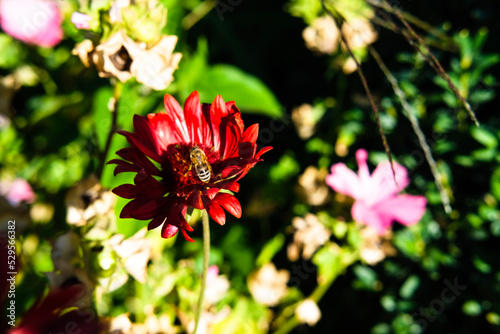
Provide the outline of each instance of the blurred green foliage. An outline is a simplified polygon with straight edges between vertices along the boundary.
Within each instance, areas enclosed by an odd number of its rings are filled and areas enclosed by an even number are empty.
[[[500,120],[497,109],[500,24],[489,1],[404,2],[404,10],[426,21],[453,38],[457,52],[432,49],[461,94],[468,99],[482,126],[475,127],[448,84],[399,36],[387,30],[378,29],[379,40],[373,45],[396,77],[425,134],[454,211],[445,214],[441,197],[410,124],[401,111],[401,104],[377,64],[367,56],[362,65],[381,110],[380,119],[395,159],[408,168],[411,183],[407,193],[426,195],[429,207],[421,222],[408,228],[395,224],[391,243],[398,253],[373,266],[361,261],[362,237],[350,214],[351,202],[332,196],[322,205],[312,205],[299,196],[298,179],[309,165],[324,171],[340,160],[355,170],[354,151],[359,148],[368,149],[372,170],[378,162],[386,159],[373,115],[358,76],[344,74],[329,56],[317,56],[305,48],[301,31],[323,12],[320,1],[242,2],[220,16],[214,8],[189,29],[183,28],[184,18],[204,2],[164,0],[169,15],[164,31],[180,37],[176,50],[184,55],[166,92],[156,92],[132,80],[124,84],[118,106],[117,129],[131,131],[133,114],[144,115],[162,110],[163,95],[168,92],[182,102],[194,89],[200,93],[202,102],[210,103],[218,94],[237,103],[247,126],[257,122],[269,137],[260,136],[258,145],[275,147],[241,182],[241,192],[237,195],[243,207],[242,219],[229,218],[224,227],[211,223],[212,247],[210,262],[229,278],[230,290],[215,307],[219,312],[228,304],[232,311],[211,330],[217,333],[267,333],[267,325],[286,324],[298,302],[309,296],[317,302],[323,315],[315,328],[300,324],[294,333],[337,332],[396,333],[466,333],[477,332],[500,333],[500,273],[498,262],[500,227],[500,151]],[[99,78],[95,69],[86,69],[70,51],[84,36],[68,24],[66,40],[52,50],[25,45],[0,32],[0,77],[14,76],[21,86],[14,92],[2,93],[2,113],[9,122],[0,128],[0,177],[23,177],[34,187],[38,202],[53,207],[54,213],[47,222],[36,218],[19,236],[23,272],[18,281],[19,316],[28,309],[45,290],[48,281],[44,273],[52,270],[51,241],[68,230],[82,231],[67,224],[65,197],[69,189],[99,169],[101,163],[117,157],[115,152],[128,144],[123,136],[113,135],[105,152],[113,121],[108,105],[114,91],[109,79]],[[147,317],[146,310],[169,314],[172,322],[182,314],[192,315],[200,284],[202,256],[201,225],[193,214],[195,244],[177,238],[164,241],[155,229],[146,234],[155,254],[149,262],[147,285],[131,279],[112,249],[91,247],[103,240],[81,240],[80,249],[88,251],[97,279],[116,284],[116,289],[109,288],[94,305],[101,317],[116,316],[129,311],[134,322],[143,322]],[[301,283],[290,288],[280,305],[269,308],[253,299],[246,280],[253,272],[271,261]],[[293,241],[292,217],[313,212],[333,235],[310,259],[287,260],[287,246]],[[311,138],[299,138],[290,117],[292,109],[304,103],[313,105],[315,129]],[[116,226],[109,228],[129,238],[147,223],[118,217],[127,200],[118,199],[115,209]],[[372,10],[365,1],[331,1],[341,16],[372,16]],[[114,166],[104,166],[99,180],[106,189],[134,181],[129,172],[113,176]],[[436,306],[449,282],[457,281],[467,287],[441,310]],[[93,1],[88,13],[96,13],[110,5],[108,1]],[[315,269],[298,275],[293,266]],[[156,27],[141,27],[141,36]],[[439,40],[431,34],[425,37],[439,44]]]

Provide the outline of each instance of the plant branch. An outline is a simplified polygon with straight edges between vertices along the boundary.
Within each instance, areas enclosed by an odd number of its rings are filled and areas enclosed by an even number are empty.
[[[104,168],[111,144],[113,135],[117,129],[118,111],[118,106],[122,91],[122,86],[121,82],[116,81],[114,85],[114,92],[109,104],[109,110],[111,114],[111,125],[106,141],[104,149],[99,156],[99,164],[96,172],[98,179],[100,179]]]
[[[431,65],[435,70],[440,77],[447,82],[448,86],[459,100],[468,112],[470,117],[474,122],[476,126],[479,126],[479,123],[474,112],[472,110],[469,103],[466,100],[461,94],[458,89],[453,83],[451,79],[440,63],[435,57],[433,53],[430,50],[425,42],[413,29],[397,8],[393,7],[384,0],[384,4],[389,8],[393,10],[392,11],[405,26],[408,31],[415,40],[417,40],[421,47],[425,49],[426,53],[422,52],[421,48],[419,46],[417,49],[426,59]]]
[[[396,181],[396,176],[393,164],[393,160],[390,152],[390,148],[385,135],[382,128],[379,116],[378,108],[374,100],[362,70],[359,62],[354,55],[341,29],[340,23],[339,23],[337,18],[333,14],[325,5],[325,0],[321,0],[323,8],[328,15],[333,19],[338,30],[340,34],[342,40],[349,54],[355,62],[358,74],[361,80],[366,93],[371,105],[376,120],[379,133],[380,134],[385,151],[390,163],[394,179]]]
[[[399,10],[401,14],[408,22],[412,23],[416,26],[428,32],[438,38],[442,40],[446,45],[446,49],[452,50],[456,50],[456,43],[451,38],[441,31],[433,26],[417,17],[416,17],[405,11]],[[394,9],[386,4],[381,2],[380,0],[365,0],[372,6],[380,8],[390,13],[394,13]]]
[[[217,1],[213,0],[207,0],[202,2],[196,7],[186,16],[182,20],[181,24],[184,29],[188,30],[193,26],[200,20],[205,16],[217,5]]]
[[[449,214],[451,211],[450,199],[444,187],[444,184],[441,175],[438,170],[436,163],[432,155],[431,151],[424,134],[420,127],[418,119],[415,115],[414,108],[410,105],[406,99],[405,94],[400,87],[397,80],[390,71],[374,48],[369,46],[369,50],[371,54],[388,80],[390,82],[395,93],[398,97],[402,106],[404,115],[408,118],[417,137],[420,145],[423,151],[432,173],[437,187],[439,191],[442,203],[446,213]]]

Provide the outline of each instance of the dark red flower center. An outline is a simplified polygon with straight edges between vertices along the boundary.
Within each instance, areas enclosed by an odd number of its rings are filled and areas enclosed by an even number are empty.
[[[162,182],[168,190],[169,194],[171,191],[180,197],[185,198],[196,188],[205,188],[209,185],[201,181],[196,172],[196,170],[190,159],[190,152],[193,145],[174,144],[176,145],[170,145],[164,153],[164,162],[161,167],[162,177]],[[213,163],[217,164],[216,158],[212,152],[205,149],[203,149],[209,163]]]

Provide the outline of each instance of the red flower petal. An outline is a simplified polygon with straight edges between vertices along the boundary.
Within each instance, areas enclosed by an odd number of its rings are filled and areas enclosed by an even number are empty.
[[[165,106],[166,114],[170,117],[171,121],[170,127],[164,130],[173,131],[179,131],[180,137],[183,143],[188,143],[190,139],[188,130],[186,125],[186,121],[182,109],[176,100],[170,95],[166,94],[164,98],[164,102]]]
[[[198,190],[194,190],[189,196],[187,200],[187,204],[188,202],[189,206],[194,207],[201,210],[202,209],[204,209],[203,204],[201,192]]]
[[[139,167],[138,171],[143,168],[144,168],[147,174],[161,176],[161,174],[157,167],[138,149],[133,147],[128,147],[130,148],[125,148],[120,150],[115,153],[125,160],[126,160],[132,163],[136,166]],[[117,159],[109,161],[108,164],[113,163],[118,163],[114,161],[122,161]]]
[[[141,151],[147,156],[158,162],[161,162],[161,159],[155,146],[157,143],[149,142],[145,143],[140,140],[135,134],[125,131],[118,131],[116,132],[126,137],[128,142],[132,145],[136,147]],[[154,139],[148,138],[148,135],[143,135],[141,139],[151,141]],[[134,115],[134,122],[137,117],[142,119],[142,116]]]
[[[125,205],[121,212],[120,218],[132,218],[140,220],[145,220],[152,219],[158,211],[159,207],[160,207],[158,201],[152,201],[149,199],[138,199],[136,198]]]
[[[210,201],[208,205],[206,205],[206,207],[207,211],[212,219],[216,222],[222,226],[225,224],[226,216],[225,218],[225,213],[221,206],[214,201]]]
[[[259,159],[261,155],[262,156],[265,153],[271,150],[274,147],[268,146],[263,148],[256,154],[255,159]]]
[[[176,235],[178,231],[178,227],[167,223],[164,223],[161,234],[163,238],[170,238]]]
[[[198,92],[194,91],[187,99],[184,108],[186,121],[190,137],[191,142],[194,143],[202,144],[207,147],[213,147],[212,139],[212,135],[211,130],[206,120],[200,104]]]
[[[167,217],[160,216],[156,216],[153,220],[152,219],[148,225],[148,230],[150,230],[154,229],[158,227],[165,222],[166,218]]]
[[[183,235],[185,239],[186,240],[190,242],[194,242],[195,241],[191,238],[189,236],[185,230],[183,229],[182,228],[181,232]]]
[[[220,95],[217,95],[210,107],[210,122],[212,129],[213,142],[214,152],[220,152],[221,141],[220,126],[222,117],[227,115],[226,106],[224,101]]]
[[[243,142],[249,142],[253,144],[255,144],[258,138],[258,134],[259,126],[258,124],[253,124],[244,131],[241,140]]]
[[[238,152],[237,148],[240,141],[241,135],[240,129],[235,118],[231,118],[233,119],[228,120],[227,124],[222,128],[221,135],[221,159],[224,160],[237,156]]]
[[[225,193],[219,193],[214,200],[215,201],[220,205],[227,211],[237,218],[241,218],[242,212],[241,206],[238,200],[233,196],[229,194]]]
[[[134,185],[130,184],[123,184],[113,189],[112,192],[117,195],[123,198],[130,199],[136,198],[136,190]]]
[[[239,183],[235,182],[234,182],[230,184],[229,184],[227,188],[229,190],[233,192],[239,192],[240,187]]]
[[[211,187],[213,188],[209,188],[206,192],[207,195],[210,200],[212,200],[216,195],[219,191],[220,189],[216,187]]]
[[[158,139],[160,150],[161,148],[162,153],[166,151],[170,145],[174,145],[179,143],[183,143],[185,144],[189,142],[189,138],[187,134],[187,129],[185,125],[179,127],[173,115],[162,112],[154,114],[149,114],[148,119],[151,127]]]

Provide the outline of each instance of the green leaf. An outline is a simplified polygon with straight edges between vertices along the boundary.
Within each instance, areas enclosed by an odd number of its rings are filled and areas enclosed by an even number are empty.
[[[3,52],[0,52],[0,68],[12,69],[19,65],[25,59],[27,54],[26,49],[23,49],[20,43],[8,35],[0,33],[0,49]]]
[[[407,299],[411,297],[415,292],[419,286],[420,284],[420,279],[419,277],[415,275],[411,275],[403,284],[400,289],[400,294],[403,298]]]
[[[377,273],[372,269],[366,266],[361,265],[357,265],[353,267],[353,271],[356,276],[358,280],[357,283],[355,280],[355,287],[363,289],[366,289],[373,290],[377,281]]]
[[[73,105],[80,103],[84,100],[84,95],[80,92],[74,92],[68,95],[54,96],[49,95],[34,97],[29,100],[28,103],[29,108],[33,110],[32,114],[30,116],[30,122],[32,125],[37,123],[42,120],[60,111],[64,108],[68,106]]]
[[[279,118],[283,115],[282,107],[272,92],[261,80],[254,76],[243,71],[235,66],[224,64],[219,64],[211,66],[208,65],[208,44],[206,39],[200,38],[198,41],[197,49],[195,53],[191,55],[185,55],[181,61],[176,77],[175,83],[179,91],[180,99],[185,100],[195,89],[199,93],[201,102],[206,103],[211,103],[217,95],[221,95],[225,101],[235,101],[237,107],[246,112],[251,112]]]
[[[276,253],[280,251],[285,241],[285,238],[283,234],[277,234],[276,236],[266,243],[259,255],[256,261],[256,267],[260,267],[267,263],[271,262],[272,259]]]
[[[300,165],[296,160],[293,152],[286,152],[280,159],[278,163],[272,166],[269,172],[270,179],[275,182],[282,182],[290,179],[296,175],[300,172]]]
[[[482,127],[476,127],[472,128],[471,133],[472,137],[477,141],[488,148],[496,148],[498,145],[498,141],[495,135],[490,132],[489,131]]]
[[[270,89],[258,78],[245,72],[234,66],[223,64],[219,64],[211,67],[203,77],[203,81],[198,83],[196,90],[198,90],[202,102],[212,102],[217,95],[221,95],[225,101],[235,100],[237,107],[244,111],[262,114],[271,117],[279,117],[283,116],[282,107]]]
[[[480,303],[474,300],[469,300],[463,304],[462,309],[464,313],[470,316],[476,316],[480,314],[481,314],[482,310]]]
[[[490,185],[492,193],[498,201],[499,199],[500,201],[500,168],[497,168],[494,172],[491,178]]]
[[[292,16],[301,17],[307,24],[311,24],[317,17],[321,15],[322,11],[322,6],[320,1],[298,0],[291,0],[288,6],[288,10]]]

